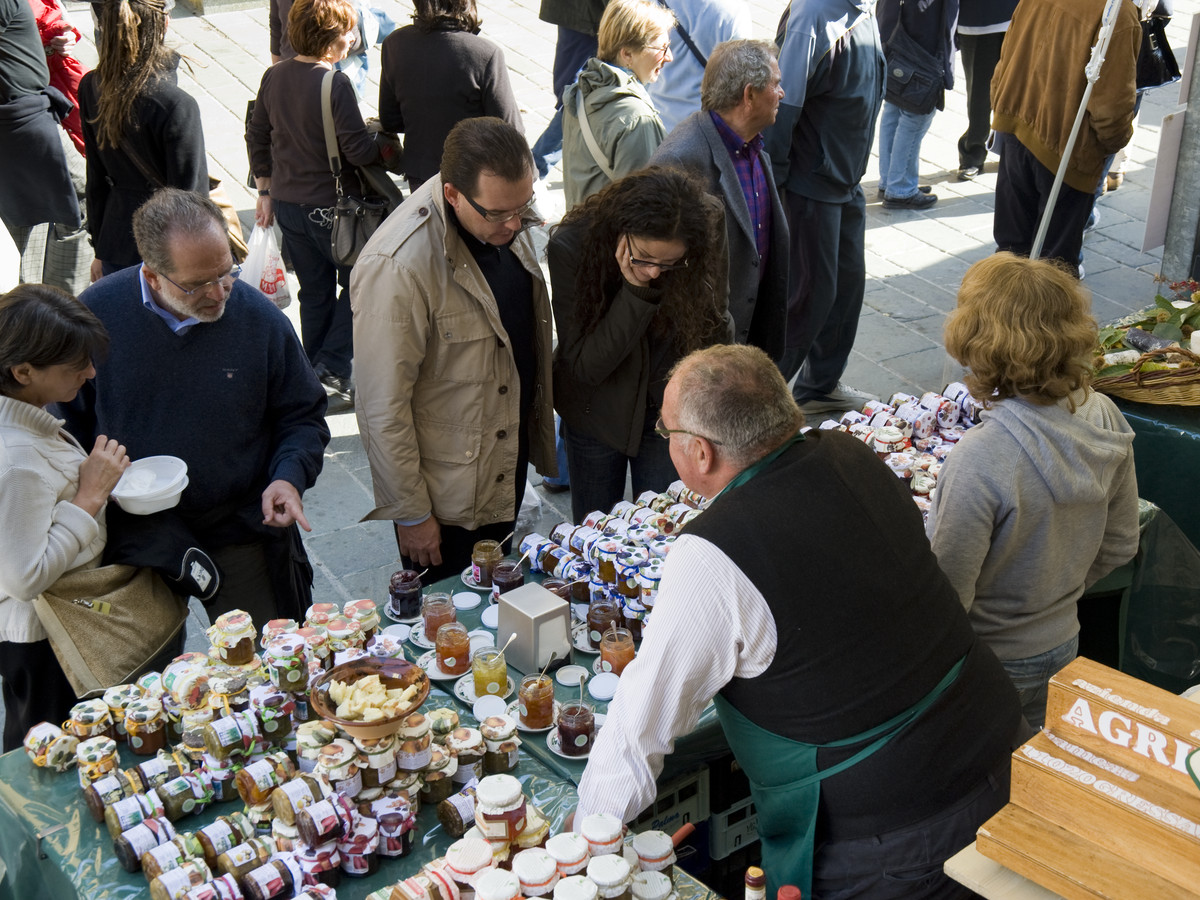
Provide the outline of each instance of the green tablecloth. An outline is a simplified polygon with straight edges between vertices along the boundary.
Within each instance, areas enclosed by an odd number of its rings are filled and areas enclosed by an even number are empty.
[[[0,757],[0,900],[131,900],[150,896],[142,873],[127,873],[119,866],[105,827],[92,821],[84,804],[75,771],[57,773],[35,767],[21,749]],[[586,763],[557,757],[547,746],[545,733],[522,733],[521,759],[513,774],[521,780],[526,796],[546,814],[555,833],[577,802],[575,789]],[[378,888],[413,874],[426,862],[442,854],[452,840],[441,828],[433,808],[422,807],[418,817],[418,842],[411,854],[401,859],[382,859],[378,874],[368,878],[344,878],[337,894],[344,900],[358,900]],[[678,742],[674,771],[682,771],[724,751],[724,738],[711,708],[693,734]],[[476,724],[468,705],[453,695],[453,682],[434,682],[423,710],[447,706],[457,708],[463,724]],[[241,809],[239,800],[211,806],[202,813],[175,822],[178,831],[195,830],[223,814]],[[676,866],[676,887],[680,900],[717,900],[710,890]],[[457,614],[470,629],[481,627],[480,616],[488,602],[485,594],[481,605]],[[429,588],[451,592],[467,590],[458,579],[448,579]],[[573,652],[574,661],[590,669],[596,655]],[[579,694],[556,683],[556,699],[562,701]],[[122,767],[130,767],[141,760],[122,749]],[[406,642],[406,654],[414,660],[425,651]],[[607,711],[607,704],[589,699],[600,713]],[[517,685],[522,674],[510,666],[510,674]]]

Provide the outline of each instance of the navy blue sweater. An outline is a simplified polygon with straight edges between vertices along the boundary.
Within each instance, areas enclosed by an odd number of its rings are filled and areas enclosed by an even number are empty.
[[[324,419],[326,399],[289,321],[262,293],[238,280],[220,321],[196,324],[184,335],[174,335],[164,321],[141,303],[139,266],[107,276],[83,292],[80,299],[102,320],[111,337],[111,353],[71,405],[56,412],[67,420],[67,427],[87,448],[101,432],[124,443],[132,459],[166,453],[186,460],[190,482],[177,511],[191,521],[229,504],[232,512],[261,502],[261,491],[273,480],[287,480],[302,493],[317,480],[330,434]]]

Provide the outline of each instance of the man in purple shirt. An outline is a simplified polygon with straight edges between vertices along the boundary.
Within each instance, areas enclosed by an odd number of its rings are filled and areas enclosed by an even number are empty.
[[[733,40],[717,45],[706,66],[701,91],[702,109],[683,120],[660,145],[649,163],[686,169],[706,181],[709,191],[725,200],[729,259],[729,311],[734,319],[735,342],[757,345],[778,362],[783,352],[786,332],[788,264],[788,229],[760,132],[773,123],[783,94],[775,47],[764,40]]]

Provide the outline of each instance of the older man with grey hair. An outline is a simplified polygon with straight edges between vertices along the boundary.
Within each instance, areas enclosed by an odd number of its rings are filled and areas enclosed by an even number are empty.
[[[688,170],[706,181],[709,191],[724,199],[729,253],[729,310],[735,322],[735,341],[759,346],[778,362],[784,351],[787,310],[788,254],[788,228],[760,131],[773,123],[783,94],[774,45],[760,40],[733,40],[717,45],[707,63],[701,89],[702,109],[683,120],[657,149],[650,163]]]

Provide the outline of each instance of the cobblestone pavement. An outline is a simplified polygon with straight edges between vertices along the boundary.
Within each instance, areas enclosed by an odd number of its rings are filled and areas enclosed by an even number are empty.
[[[922,145],[921,175],[939,194],[940,202],[927,212],[885,211],[875,198],[877,175],[873,160],[863,185],[868,195],[867,293],[856,345],[845,381],[878,394],[938,389],[960,373],[941,347],[942,326],[965,268],[993,251],[991,232],[996,162],[990,158],[984,174],[973,182],[955,182],[956,140],[966,127],[961,65],[957,85]],[[180,80],[200,104],[213,173],[226,181],[246,223],[252,220],[253,198],[244,185],[247,173],[242,120],[269,59],[265,0],[260,8],[195,16],[179,5],[173,13],[171,35],[192,67]],[[358,522],[372,506],[370,475],[352,412],[330,415],[334,435],[319,482],[304,498],[313,531],[305,540],[317,572],[315,596],[323,601],[382,595],[398,561],[394,541],[387,524]],[[1129,153],[1124,186],[1100,200],[1101,220],[1085,242],[1085,285],[1092,290],[1095,316],[1103,322],[1152,302],[1161,253],[1140,251],[1162,116],[1176,107],[1177,89],[1171,86],[1148,94]],[[537,0],[480,0],[484,35],[504,46],[530,142],[542,131],[552,111],[550,72],[556,31],[536,18]],[[569,494],[550,495],[531,487],[524,521],[544,525],[569,517]],[[1200,0],[1181,0],[1169,34],[1181,61],[1184,57],[1191,18]],[[756,35],[771,39],[784,3],[755,1],[751,6]],[[562,212],[562,191],[557,169],[539,187],[543,212],[553,220]],[[411,10],[390,0],[374,0],[398,22],[406,23]],[[68,5],[79,28],[90,33],[88,6],[73,1]],[[378,78],[378,50],[373,50],[370,95],[363,108],[373,110]],[[93,48],[85,44],[79,55],[89,66],[96,61]],[[190,630],[195,643],[204,618],[201,612]]]

